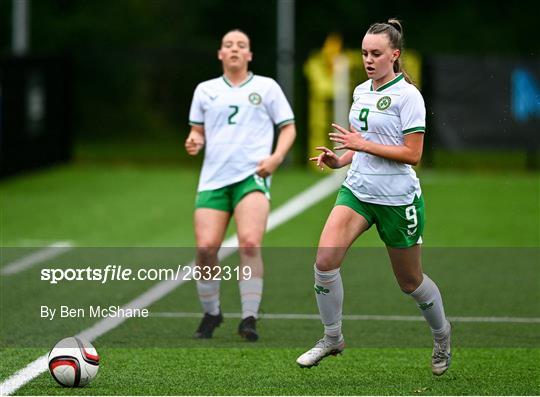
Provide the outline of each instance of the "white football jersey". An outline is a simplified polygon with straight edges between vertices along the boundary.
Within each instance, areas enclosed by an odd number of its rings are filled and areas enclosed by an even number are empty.
[[[235,87],[224,76],[200,83],[196,88],[192,102],[189,117],[189,125],[204,125],[205,137],[205,154],[199,182],[198,191],[213,190],[238,182],[255,173],[258,162],[271,154],[274,136],[274,126],[281,127],[294,121],[293,112],[280,86],[272,79],[250,73],[246,81]]]
[[[425,132],[425,105],[421,94],[416,87],[405,80],[403,74],[399,74],[392,80],[373,91],[372,81],[368,80],[355,88],[353,95],[353,102],[349,116],[349,122],[366,140],[386,145],[403,145],[405,135],[412,133]],[[344,183],[360,201],[390,206],[407,205],[413,202],[415,195],[419,196],[421,192],[420,184],[415,172],[410,165],[386,159],[363,152],[356,152]]]

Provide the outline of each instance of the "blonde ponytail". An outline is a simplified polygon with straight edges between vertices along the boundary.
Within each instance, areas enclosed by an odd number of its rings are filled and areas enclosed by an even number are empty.
[[[393,69],[395,73],[402,73],[406,81],[412,84],[414,84],[411,79],[407,72],[403,68],[401,62],[401,55],[403,52],[403,30],[401,22],[397,19],[393,18],[389,18],[387,23],[376,23],[371,25],[368,30],[366,34],[385,34],[388,36],[390,44],[393,49],[400,49],[400,56],[394,61]]]

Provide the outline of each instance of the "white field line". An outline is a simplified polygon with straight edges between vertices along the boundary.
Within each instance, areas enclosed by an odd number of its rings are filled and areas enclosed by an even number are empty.
[[[267,231],[274,229],[323,199],[334,192],[340,186],[343,180],[343,172],[335,172],[291,199],[270,214],[267,227]],[[0,395],[7,395],[11,394],[27,383],[47,370],[47,354],[45,354],[11,376],[0,384]],[[144,293],[122,307],[124,309],[141,309],[149,306],[163,297],[185,282],[183,275],[189,271],[186,267],[178,279],[159,282]],[[108,317],[99,321],[89,328],[81,332],[77,335],[91,341],[92,341],[123,323],[128,317],[120,317],[112,318]],[[218,255],[221,260],[233,254],[238,248],[237,236],[235,234],[223,242],[223,246]],[[186,266],[194,266],[193,261]]]
[[[47,261],[73,249],[73,244],[68,241],[60,241],[52,244],[47,247],[42,248],[37,251],[25,256],[10,263],[3,267],[0,271],[0,275],[6,276],[15,274],[25,270],[37,264]]]
[[[540,317],[470,317],[457,316],[453,317],[448,317],[449,321],[454,322],[481,323],[540,323]],[[358,321],[414,321],[423,322],[426,320],[421,316],[384,315],[343,315],[343,320]],[[261,313],[258,318],[265,319],[292,320],[320,320],[319,314],[285,314]],[[175,312],[156,312],[149,313],[150,317],[173,318],[200,318],[201,313]],[[235,318],[241,318],[241,313],[223,313],[224,317]]]

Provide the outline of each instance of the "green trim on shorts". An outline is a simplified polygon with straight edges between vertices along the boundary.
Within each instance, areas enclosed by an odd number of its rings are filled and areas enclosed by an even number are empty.
[[[242,181],[213,190],[200,191],[197,194],[195,202],[195,208],[210,208],[232,213],[240,201],[248,194],[255,191],[260,191],[264,193],[268,200],[270,200],[270,187],[267,178],[263,178],[257,175],[251,175]]]
[[[368,223],[370,228],[375,223],[381,240],[388,246],[395,248],[408,248],[420,243],[425,223],[425,214],[424,201],[422,196],[416,196],[411,204],[399,206],[391,206],[368,203],[360,200],[354,195],[350,189],[345,186],[341,186],[336,199],[335,206],[342,205],[349,207],[364,217]]]

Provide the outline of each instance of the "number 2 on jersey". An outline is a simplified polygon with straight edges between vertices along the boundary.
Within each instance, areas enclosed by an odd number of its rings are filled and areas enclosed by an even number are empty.
[[[363,131],[367,131],[368,129],[368,125],[367,118],[369,113],[369,109],[367,108],[362,108],[359,114],[359,120],[363,122],[365,124],[359,128]]]
[[[236,120],[235,122],[233,119],[237,114],[239,110],[239,107],[235,105],[231,105],[228,107],[232,109],[232,111],[228,118],[228,123],[229,125],[233,125],[236,124]]]

